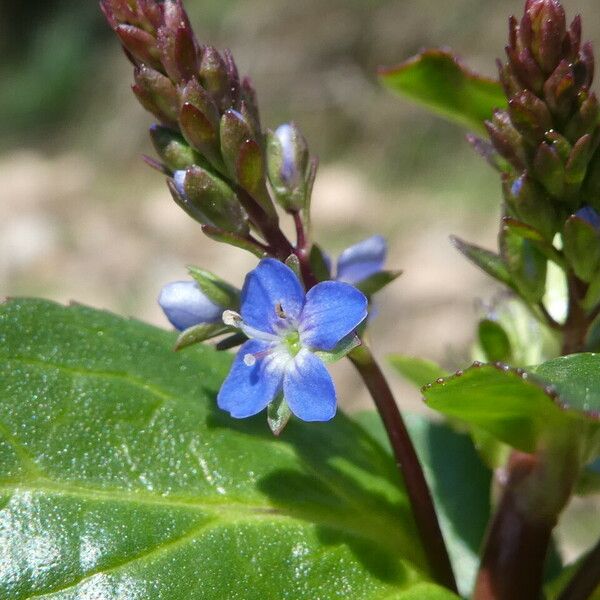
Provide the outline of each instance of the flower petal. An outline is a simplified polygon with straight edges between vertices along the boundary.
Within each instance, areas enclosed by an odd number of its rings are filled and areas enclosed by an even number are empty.
[[[245,418],[256,414],[265,408],[275,397],[281,388],[284,368],[281,363],[268,356],[259,359],[252,365],[245,364],[244,357],[248,354],[254,354],[267,351],[273,345],[257,340],[250,340],[241,346],[232,367],[217,396],[217,403],[220,408],[227,411],[235,418]]]
[[[294,415],[305,421],[327,421],[333,418],[336,412],[336,395],[333,382],[323,362],[308,350],[303,348],[297,355],[287,369],[284,378],[283,390],[285,399]]]
[[[343,251],[338,260],[336,280],[348,283],[355,284],[382,270],[385,260],[387,252],[387,245],[385,239],[379,235],[375,235],[364,240],[350,247]]]
[[[357,328],[367,315],[367,299],[360,291],[348,284],[334,281],[327,281],[318,284],[307,293],[305,305],[300,318],[299,332],[302,344],[307,346],[314,350],[332,351],[343,338]]]
[[[304,301],[304,291],[295,273],[283,263],[274,259],[268,258],[260,261],[259,265],[247,275],[242,291],[241,300],[241,315],[244,321],[252,327],[270,333],[275,333],[286,322],[278,315],[277,306],[278,304],[287,317],[293,321],[298,320]]]
[[[183,330],[201,323],[210,323],[219,322],[224,308],[212,302],[199,288],[195,281],[177,281],[165,285],[161,290],[158,301],[167,318],[176,329]]]

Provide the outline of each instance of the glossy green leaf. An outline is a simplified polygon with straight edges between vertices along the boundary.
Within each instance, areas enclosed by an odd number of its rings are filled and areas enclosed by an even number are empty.
[[[479,553],[490,515],[491,471],[485,467],[467,434],[455,432],[447,423],[435,423],[419,415],[406,415],[405,421],[422,464],[433,495],[441,526],[448,547],[460,592],[467,597],[470,593],[479,563]],[[391,453],[385,430],[377,413],[370,411],[354,415],[359,423]]]
[[[381,68],[378,73],[384,85],[397,92],[410,98],[452,121],[457,122],[471,129],[483,131],[484,121],[490,119],[495,108],[505,108],[507,103],[502,87],[498,81],[481,76],[469,70],[449,51],[438,49],[429,49],[397,66]]]
[[[452,598],[434,586],[419,597],[409,591],[412,585],[425,581],[426,566],[408,503],[392,459],[358,426],[340,414],[330,423],[310,424],[291,421],[279,440],[269,432],[265,415],[237,422],[216,407],[215,394],[230,365],[230,357],[199,345],[179,354],[171,350],[177,334],[80,306],[62,307],[48,301],[22,300],[0,305],[0,598],[19,600],[29,598],[116,600],[258,599],[271,598]]]
[[[600,354],[583,354],[564,357],[550,361],[526,372],[499,365],[476,365],[468,369],[460,376],[453,376],[423,392],[429,406],[447,415],[483,429],[503,442],[526,452],[533,452],[541,443],[550,444],[554,442],[567,440],[577,445],[584,460],[592,459],[600,450]]]
[[[448,372],[443,369],[435,362],[425,359],[399,354],[393,354],[388,357],[390,364],[407,380],[419,389],[424,386],[448,375]]]

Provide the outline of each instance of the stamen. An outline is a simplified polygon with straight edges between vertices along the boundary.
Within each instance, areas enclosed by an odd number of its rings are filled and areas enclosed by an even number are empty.
[[[281,302],[277,302],[275,306],[275,311],[278,317],[282,319],[286,319],[288,317],[287,316],[284,310]]]
[[[258,360],[264,358],[272,353],[273,349],[268,347],[267,349],[254,353],[248,353],[244,355],[243,360],[244,364],[248,366],[254,366]]]
[[[229,310],[225,310],[222,315],[223,324],[238,328],[240,328],[243,321],[241,315],[235,311]]]

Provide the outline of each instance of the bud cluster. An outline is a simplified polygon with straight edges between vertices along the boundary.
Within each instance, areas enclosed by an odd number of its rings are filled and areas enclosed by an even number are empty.
[[[240,76],[231,53],[198,43],[180,0],[101,0],[101,7],[134,67],[134,92],[142,106],[154,115],[158,122],[151,129],[151,138],[162,163],[151,162],[170,177],[169,187],[176,202],[191,216],[202,224],[205,232],[212,237],[250,250],[260,256],[269,253],[288,255],[291,250],[279,234],[278,219],[272,197],[288,212],[298,212],[306,207],[317,163],[309,159],[306,142],[296,126],[285,126],[293,133],[283,137],[277,133],[263,134],[254,88],[249,78]],[[251,232],[257,233],[266,243],[253,237]]]
[[[500,80],[508,101],[507,109],[495,111],[492,119],[485,123],[491,142],[471,138],[473,145],[502,175],[505,213],[500,238],[502,258],[512,285],[531,305],[541,302],[545,289],[546,260],[553,260],[585,285],[600,277],[600,262],[588,258],[600,253],[600,229],[597,218],[600,208],[600,112],[596,95],[590,90],[594,73],[594,58],[591,44],[581,41],[581,20],[578,15],[568,27],[564,10],[558,0],[527,0],[523,17],[519,22],[514,16],[509,20],[509,43],[506,48],[507,62],[498,62]],[[554,245],[556,233],[562,237],[562,248]]]

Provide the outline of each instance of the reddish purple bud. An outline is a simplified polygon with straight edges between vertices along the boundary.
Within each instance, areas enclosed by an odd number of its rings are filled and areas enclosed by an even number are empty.
[[[520,52],[511,48],[507,48],[506,50],[510,66],[517,78],[520,80],[524,87],[531,89],[535,93],[541,93],[544,83],[544,76],[540,68],[534,59],[531,51],[527,48],[522,49]]]
[[[568,61],[562,60],[553,73],[549,77],[544,86],[544,96],[547,104],[552,113],[560,119],[566,118],[572,111],[577,91],[575,87],[575,78],[571,65]]]
[[[544,72],[548,74],[554,70],[560,59],[563,46],[563,40],[566,34],[566,19],[564,10],[558,0],[528,0],[525,10],[531,21],[532,34],[531,49],[534,57]]]
[[[594,142],[592,135],[588,134],[580,138],[574,146],[565,169],[565,176],[567,183],[574,185],[578,185],[582,183],[585,177],[589,163],[597,146],[597,142]]]
[[[510,99],[509,104],[509,110],[511,118],[513,124],[525,138],[534,144],[539,143],[544,137],[547,131],[551,129],[553,125],[551,116],[545,103],[528,90],[524,91]]]
[[[179,109],[179,100],[177,91],[170,80],[161,73],[145,65],[141,65],[135,69],[134,73],[135,83],[132,88],[141,104],[150,112],[154,114],[161,123],[176,127],[177,120]]]
[[[498,152],[519,170],[525,169],[526,159],[523,150],[523,142],[521,134],[515,129],[511,122],[510,117],[507,112],[496,110],[494,114],[492,121],[487,121],[485,125],[490,137],[491,142]]]
[[[227,66],[224,60],[216,49],[211,46],[206,46],[204,50],[200,67],[200,82],[205,89],[211,94],[222,112],[232,107],[232,100]]]
[[[181,109],[179,120],[182,132],[186,140],[213,164],[217,168],[221,167],[222,163],[218,149],[218,145],[219,141],[218,132],[211,120],[199,109],[189,102],[185,102]]]
[[[114,27],[114,30],[123,45],[134,59],[136,64],[146,64],[158,70],[162,70],[162,66],[160,60],[160,54],[157,47],[155,38],[147,32],[132,25],[123,24],[119,24]]]

